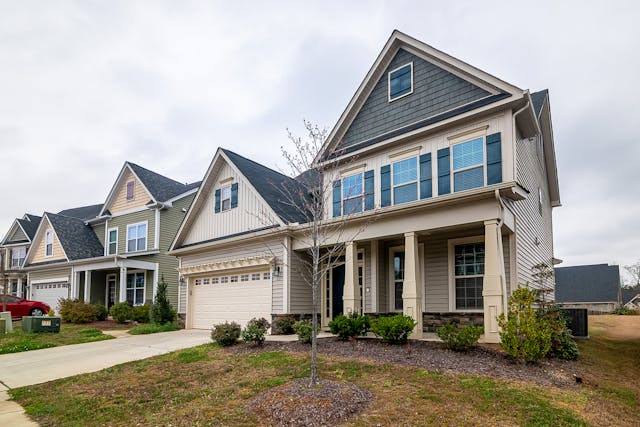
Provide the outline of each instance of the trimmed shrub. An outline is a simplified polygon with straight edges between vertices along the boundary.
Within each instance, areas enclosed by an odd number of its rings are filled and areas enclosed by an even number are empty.
[[[371,330],[386,341],[393,344],[399,344],[406,343],[409,335],[415,327],[416,323],[412,317],[401,314],[396,314],[398,315],[380,317],[374,320],[371,325]]]
[[[271,327],[271,333],[274,335],[288,335],[294,333],[294,325],[296,321],[293,317],[289,316],[283,316],[285,317],[280,317],[275,320],[274,321]]]
[[[96,320],[101,321],[102,321],[106,320],[108,316],[108,312],[105,306],[101,304],[94,304],[94,306],[96,314]]]
[[[354,338],[366,334],[369,330],[371,326],[371,318],[367,315],[360,315],[357,313],[351,313],[349,316],[339,315],[334,318],[329,324],[330,332],[336,335],[341,339],[346,340],[350,338]]]
[[[174,322],[177,316],[177,312],[172,307],[168,300],[166,292],[167,290],[167,284],[162,274],[156,293],[153,304],[149,312],[149,320],[153,323],[157,323],[161,324]]]
[[[60,299],[60,314],[63,321],[71,323],[89,323],[95,321],[97,317],[96,309],[94,305],[86,303],[77,299]]]
[[[550,328],[551,334],[551,346],[547,356],[568,360],[575,360],[579,354],[579,349],[571,334],[571,331],[567,328],[566,321],[567,320],[557,305],[553,304],[546,308],[538,311],[538,315],[541,321],[545,323]]]
[[[214,325],[212,329],[211,335],[211,339],[215,342],[223,346],[229,346],[237,343],[241,333],[241,329],[240,325],[234,322],[225,322],[225,323]]]
[[[136,306],[132,308],[132,316],[131,320],[140,323],[150,323],[150,311],[151,305],[147,304],[142,305]]]
[[[551,345],[552,329],[548,321],[543,320],[543,316],[538,315],[533,307],[537,293],[536,289],[531,289],[527,287],[521,287],[514,291],[509,299],[508,318],[502,313],[498,318],[498,322],[502,330],[500,334],[502,347],[511,356],[523,362],[535,362],[545,357],[549,352]]]
[[[114,320],[119,323],[126,323],[126,321],[132,319],[133,315],[133,310],[129,303],[125,302],[120,302],[115,304],[110,308],[109,313]]]
[[[458,328],[454,322],[449,322],[438,329],[436,332],[439,338],[443,341],[447,348],[456,351],[467,351],[476,345],[483,332],[483,327],[472,325],[470,325]]]
[[[266,319],[262,318],[259,319],[253,318],[248,323],[246,327],[242,330],[241,335],[243,341],[248,342],[252,342],[258,345],[262,345],[265,339],[265,334],[270,326],[269,322]]]
[[[293,327],[295,332],[298,336],[298,341],[302,343],[311,343],[312,339],[312,334],[313,328],[311,319],[306,319],[295,322]]]

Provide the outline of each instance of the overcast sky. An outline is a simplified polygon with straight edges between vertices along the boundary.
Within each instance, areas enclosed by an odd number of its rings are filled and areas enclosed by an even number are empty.
[[[533,91],[549,88],[563,207],[554,210],[555,255],[567,265],[610,262],[624,265],[640,258],[640,182],[636,180],[640,155],[640,139],[637,134],[640,106],[640,12],[635,2],[482,2],[326,1],[315,2],[171,1],[0,1],[0,235],[6,231],[15,217],[103,202],[125,160],[129,160],[180,181],[200,181],[217,147],[224,146],[272,167],[285,166],[278,154],[288,127],[299,133],[303,117],[331,129],[395,27],[414,37],[520,87]]]

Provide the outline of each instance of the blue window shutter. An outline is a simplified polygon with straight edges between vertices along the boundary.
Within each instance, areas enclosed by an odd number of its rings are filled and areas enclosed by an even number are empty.
[[[219,189],[218,188],[215,192],[215,213],[219,213],[221,208],[221,190]]]
[[[341,216],[341,180],[337,180],[333,182],[333,217],[337,217]]]
[[[232,209],[237,207],[238,205],[238,183],[235,183],[231,185],[231,207]]]
[[[391,169],[390,165],[381,166],[381,207],[391,206]]]
[[[501,133],[496,133],[487,136],[486,139],[487,167],[487,185],[502,183],[501,151]]]
[[[365,171],[364,176],[364,210],[372,210],[374,207],[374,173],[373,169],[368,171]]]
[[[451,185],[450,174],[450,148],[444,148],[437,151],[438,159],[438,195],[449,194]]]
[[[432,175],[431,156],[431,152],[426,154],[420,155],[420,199],[428,198],[432,197]]]

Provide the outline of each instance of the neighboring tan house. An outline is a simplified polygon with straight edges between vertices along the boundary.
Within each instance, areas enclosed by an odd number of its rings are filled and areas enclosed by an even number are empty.
[[[163,276],[168,286],[168,297],[174,308],[178,307],[178,284],[177,260],[166,252],[197,190],[199,183],[185,185],[129,162],[125,162],[104,204],[65,210],[56,214],[45,212],[33,238],[33,242],[26,256],[24,269],[28,274],[28,283],[31,299],[43,301],[56,308],[59,298],[79,298],[89,302],[103,304],[108,308],[118,301],[126,301],[136,305],[152,302],[159,281]]]
[[[622,301],[621,285],[619,267],[616,265],[599,264],[595,265],[589,265],[555,268],[555,302],[565,308],[586,308],[593,313],[608,313],[621,305]]]
[[[23,270],[23,266],[27,251],[30,246],[36,230],[40,222],[41,217],[29,214],[25,214],[22,218],[14,220],[8,232],[0,244],[0,251],[2,255],[3,268],[5,277],[1,278],[3,286],[6,283],[7,294],[23,297],[27,295],[26,291],[27,287],[27,274]]]
[[[417,321],[414,338],[434,329],[445,319],[485,325],[484,341],[499,342],[497,316],[504,312],[508,296],[521,283],[534,283],[532,267],[540,263],[553,264],[552,208],[560,205],[549,98],[547,90],[531,94],[395,30],[330,134],[317,160],[332,198],[325,215],[335,223],[346,221],[346,230],[334,239],[346,248],[337,265],[323,280],[320,309],[323,328],[339,313],[362,312],[375,314],[405,312]],[[294,180],[222,148],[216,154],[169,252],[179,257],[180,271],[189,286],[182,289],[181,310],[187,312],[186,327],[209,329],[213,323],[231,320],[245,324],[251,317],[308,316],[311,312],[311,290],[303,276],[306,245],[301,236],[308,225],[281,195],[285,192],[299,193],[305,179]]]

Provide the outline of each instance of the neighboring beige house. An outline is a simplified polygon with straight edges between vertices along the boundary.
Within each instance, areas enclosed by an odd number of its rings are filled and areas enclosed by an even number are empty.
[[[486,342],[499,341],[496,317],[504,312],[508,296],[520,283],[533,282],[532,267],[540,263],[553,264],[552,208],[560,205],[549,98],[547,90],[531,94],[395,30],[330,134],[317,162],[331,191],[325,217],[336,222],[346,221],[346,229],[335,241],[345,244],[345,251],[323,283],[320,309],[323,327],[339,313],[360,312],[377,314],[403,312],[418,321],[413,337],[434,329],[445,320],[484,325]],[[282,193],[305,194],[304,179],[295,180],[230,151],[219,148],[169,252],[179,257],[180,271],[188,286],[181,288],[180,309],[187,313],[186,327],[208,329],[212,325],[229,319],[244,324],[252,317],[274,318],[286,314],[299,316],[311,314],[311,290],[301,275],[307,247],[300,231],[306,227],[304,217],[283,199]]]
[[[61,211],[56,214],[45,212],[34,234],[31,246],[26,254],[23,269],[29,275],[27,280],[30,299],[43,301],[55,308],[60,298],[79,298],[92,303],[104,304],[108,308],[118,301],[126,301],[136,306],[152,301],[161,277],[167,282],[169,299],[174,307],[178,307],[178,284],[177,259],[167,254],[168,248],[197,190],[199,183],[183,184],[127,161],[120,172],[104,204],[88,206]]]
[[[0,243],[1,262],[4,268],[0,269],[3,273],[3,277],[0,277],[1,284],[8,294],[20,297],[26,297],[27,281],[27,275],[23,268],[25,257],[41,219],[41,217],[29,214],[25,214],[22,218],[15,219],[6,235]]]

